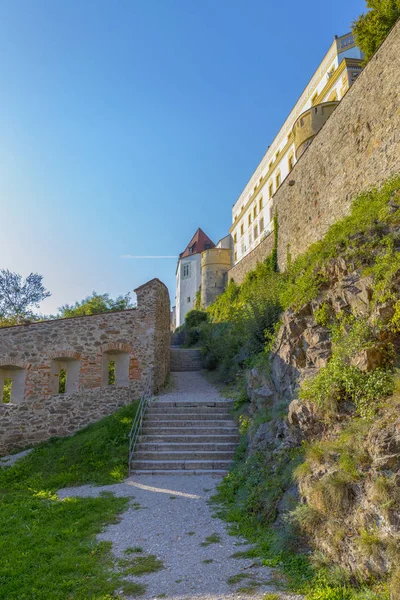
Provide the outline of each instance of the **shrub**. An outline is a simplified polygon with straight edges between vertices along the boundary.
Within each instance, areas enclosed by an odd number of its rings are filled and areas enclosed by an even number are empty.
[[[188,330],[193,327],[197,327],[208,320],[208,313],[201,310],[197,310],[193,309],[186,314],[185,319],[185,326]]]

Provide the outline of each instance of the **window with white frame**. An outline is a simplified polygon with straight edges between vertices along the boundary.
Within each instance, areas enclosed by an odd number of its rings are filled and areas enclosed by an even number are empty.
[[[182,278],[185,279],[190,278],[191,274],[190,266],[191,266],[190,262],[189,262],[182,264]]]

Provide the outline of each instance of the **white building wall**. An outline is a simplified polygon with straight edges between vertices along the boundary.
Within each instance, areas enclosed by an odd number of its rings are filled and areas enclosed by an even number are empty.
[[[290,173],[289,158],[295,164],[296,160],[294,143],[288,146],[293,126],[298,117],[312,106],[316,97],[320,96],[324,89],[344,58],[352,58],[361,59],[363,56],[360,50],[354,46],[354,41],[350,33],[335,40],[276,137],[269,148],[232,209],[232,218],[233,224],[230,230],[233,241],[234,264],[254,249],[265,235],[273,229],[272,198],[279,186]],[[345,68],[342,74],[325,95],[322,101],[327,101],[334,93],[339,101],[347,89],[348,72],[351,68]],[[267,181],[264,180],[271,168],[273,169]],[[262,208],[260,209],[260,198],[262,198]]]
[[[196,293],[200,288],[201,282],[201,254],[199,253],[182,258],[178,261],[178,265],[176,275],[176,327],[180,326],[184,323],[185,317],[188,311],[193,309],[195,305]],[[189,276],[184,276],[184,269],[185,265],[189,265]]]

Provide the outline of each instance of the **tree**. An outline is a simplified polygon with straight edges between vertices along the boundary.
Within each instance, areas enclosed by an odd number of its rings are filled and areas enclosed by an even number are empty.
[[[395,23],[400,17],[400,0],[367,0],[366,3],[369,10],[367,13],[363,14],[353,23],[352,27],[357,46],[364,52],[366,64],[382,43]]]
[[[45,288],[42,283],[43,277],[36,273],[32,273],[24,280],[20,274],[4,269],[0,271],[0,324],[4,326],[20,323],[26,319],[35,318],[32,308],[34,307],[38,308],[40,302],[51,295]]]
[[[128,309],[133,307],[131,301],[130,294],[123,296],[119,296],[115,299],[110,298],[109,294],[97,294],[94,290],[92,295],[85,298],[83,300],[72,305],[67,304],[60,307],[57,318],[62,318],[97,314]]]

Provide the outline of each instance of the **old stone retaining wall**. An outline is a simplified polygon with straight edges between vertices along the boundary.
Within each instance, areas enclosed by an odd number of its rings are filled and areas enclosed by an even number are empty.
[[[247,255],[229,270],[227,274],[227,283],[232,279],[238,284],[242,283],[247,273],[255,269],[257,263],[262,262],[272,252],[274,244],[274,237],[273,232],[271,232]]]
[[[279,224],[278,249],[278,263],[281,270],[285,269],[289,249],[292,259],[306,251],[309,246],[323,237],[331,225],[348,214],[353,198],[370,187],[377,186],[390,177],[400,173],[400,23],[399,21],[378,51],[370,61],[335,110],[274,196],[273,207],[277,212]],[[254,269],[256,263],[263,260],[272,251],[272,245],[266,239],[251,253],[234,266],[228,273],[228,279],[234,279],[236,283],[241,283],[248,272]]]
[[[169,369],[170,352],[169,325],[169,294],[164,284],[156,278],[136,290],[138,305],[135,309],[90,316],[47,321],[12,327],[0,328],[0,383],[7,377],[13,380],[11,402],[5,404],[0,397],[0,454],[56,436],[69,435],[78,429],[111,413],[119,407],[139,398],[147,377],[152,371],[155,390],[165,382]],[[58,393],[60,369],[65,369],[67,382],[66,393]],[[108,365],[111,360],[115,363],[116,384],[108,384]]]

